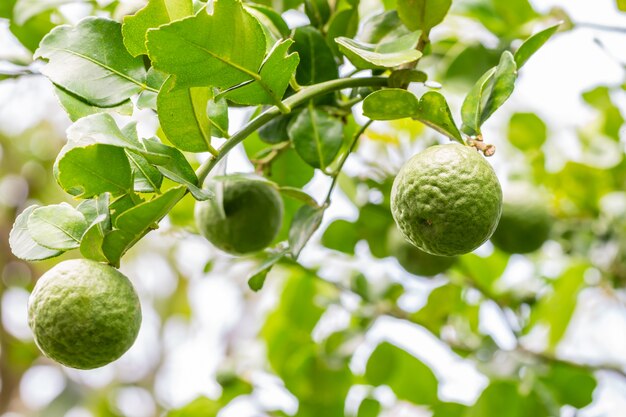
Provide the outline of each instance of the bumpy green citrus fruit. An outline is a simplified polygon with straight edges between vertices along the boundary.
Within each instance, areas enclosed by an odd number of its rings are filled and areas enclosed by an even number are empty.
[[[391,203],[392,214],[403,236],[420,249],[433,255],[452,256],[470,252],[489,239],[496,227],[501,213],[502,201],[501,187],[494,171],[488,162],[473,148],[457,144],[447,144],[430,147],[410,159],[402,168],[396,177],[392,188]]]
[[[416,275],[429,277],[434,276],[447,270],[455,263],[456,257],[432,255],[417,248],[410,243],[406,241],[396,226],[391,226],[387,238],[387,248],[390,255],[395,257],[403,268],[407,271]]]
[[[491,239],[492,243],[501,250],[511,253],[529,253],[539,249],[548,238],[551,230],[552,220],[548,207],[548,203],[540,191],[527,184],[512,184],[504,195],[502,215],[498,226]]]
[[[259,180],[237,177],[226,177],[214,181],[209,187],[217,190],[219,184],[222,188],[222,208],[218,204],[219,198],[196,203],[196,211],[195,215],[198,228],[202,235],[218,248],[230,254],[239,255],[256,252],[265,248],[272,242],[279,232],[282,223],[283,211],[283,204],[279,193],[269,185]]]
[[[81,369],[91,369],[103,366],[117,359],[131,347],[135,340],[141,324],[141,309],[138,297],[129,279],[113,267],[88,260],[68,260],[60,263],[45,273],[37,282],[29,300],[29,324],[34,334],[36,343],[46,356],[66,366]]]

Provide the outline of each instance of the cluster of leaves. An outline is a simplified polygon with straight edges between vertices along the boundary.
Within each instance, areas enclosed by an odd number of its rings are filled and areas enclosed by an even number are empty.
[[[549,188],[557,202],[558,224],[553,235],[574,262],[556,279],[541,279],[545,291],[519,292],[501,288],[499,281],[507,266],[510,255],[497,251],[485,258],[470,254],[460,258],[418,312],[408,313],[397,306],[404,289],[396,283],[377,289],[357,270],[348,289],[322,281],[316,272],[293,262],[319,226],[337,183],[359,211],[356,221],[336,220],[323,232],[322,245],[351,257],[362,240],[375,258],[389,257],[386,238],[393,223],[388,209],[392,175],[349,177],[340,171],[368,124],[360,127],[351,107],[362,100],[366,118],[383,121],[410,118],[457,142],[482,142],[481,127],[512,93],[520,67],[558,30],[554,24],[530,37],[511,53],[513,41],[528,37],[527,27],[540,18],[527,1],[480,0],[453,5],[453,13],[478,22],[502,41],[494,50],[450,37],[430,44],[430,31],[448,15],[451,0],[403,0],[384,2],[385,10],[362,21],[357,0],[316,0],[250,3],[237,0],[217,0],[211,4],[188,0],[149,0],[145,7],[119,21],[103,17],[88,17],[73,25],[54,26],[64,20],[57,6],[78,1],[62,0],[39,2],[16,0],[0,5],[0,16],[10,18],[12,33],[44,63],[40,71],[52,81],[59,101],[73,122],[67,133],[67,142],[54,162],[54,178],[65,192],[80,202],[28,207],[17,218],[9,241],[15,255],[29,261],[48,259],[77,248],[83,257],[119,266],[122,256],[168,214],[175,225],[190,226],[194,201],[217,197],[202,188],[208,173],[240,142],[259,175],[283,194],[285,206],[284,225],[272,249],[261,255],[259,268],[250,275],[249,287],[259,291],[273,266],[288,276],[277,307],[268,317],[260,334],[267,346],[269,365],[299,402],[298,416],[344,416],[347,393],[355,386],[365,387],[368,394],[358,407],[357,417],[378,416],[385,407],[376,395],[376,387],[389,386],[398,400],[430,409],[438,417],[558,415],[563,405],[581,408],[589,404],[596,383],[590,368],[555,359],[554,350],[566,331],[588,268],[598,268],[616,283],[626,282],[623,259],[604,264],[580,261],[594,246],[617,242],[625,253],[624,219],[607,212],[599,201],[609,192],[623,188],[626,172],[622,160],[607,170],[571,160],[557,173],[546,172],[542,147],[548,136],[546,124],[533,113],[515,113],[509,121],[509,139],[529,170],[521,175]],[[440,401],[437,377],[425,363],[391,343],[380,343],[368,359],[364,375],[355,375],[349,367],[355,344],[382,314],[422,327],[454,348],[457,353],[480,364],[492,381],[473,406]],[[539,325],[548,327],[549,351],[544,356],[522,351],[504,352],[478,327],[480,305],[489,300],[515,319],[519,339]],[[444,95],[434,87],[418,97],[413,87],[434,86],[415,64],[442,56],[449,60],[440,76],[444,83],[471,85],[460,109],[462,123],[458,125]],[[221,380],[224,390],[220,400],[198,399],[170,416],[215,415],[236,396],[249,394],[254,388],[240,376]],[[584,99],[599,112],[598,131],[617,144],[623,119],[607,87],[586,92]],[[329,305],[341,306],[346,291],[359,300],[347,327],[319,340],[311,336]],[[161,126],[155,137],[141,138],[129,116],[139,109],[152,111]],[[326,200],[319,203],[302,190],[318,170],[333,180]],[[251,120],[238,132],[229,131],[229,108],[251,107]],[[291,30],[280,14],[294,8],[306,14],[309,24]],[[100,14],[116,15],[118,1],[103,7],[91,5]],[[357,198],[355,190],[383,195],[379,202]],[[503,353],[511,367],[505,375],[497,369]],[[349,67],[357,77],[339,78]],[[580,218],[590,226],[581,234]],[[263,410],[272,415],[282,415],[278,410]]]

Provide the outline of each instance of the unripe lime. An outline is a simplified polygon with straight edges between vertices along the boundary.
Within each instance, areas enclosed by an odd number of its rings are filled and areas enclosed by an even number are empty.
[[[390,255],[395,257],[403,268],[407,271],[416,275],[429,277],[434,276],[447,270],[453,265],[457,258],[444,256],[432,255],[417,248],[407,241],[406,241],[396,226],[391,226],[387,236],[387,248]]]
[[[66,366],[81,369],[91,369],[103,366],[117,359],[131,347],[137,336],[141,323],[141,309],[138,297],[130,281],[115,268],[91,260],[77,259],[61,262],[41,276],[37,282],[29,300],[29,324],[34,334],[36,343],[46,356]]]
[[[217,189],[219,184],[222,188],[222,207],[219,207],[218,198],[196,203],[195,213],[196,221],[200,233],[219,249],[234,255],[241,255],[259,251],[267,247],[274,240],[281,228],[283,213],[283,204],[280,194],[270,185],[262,181],[248,178],[236,177],[225,177],[213,181],[208,187]]]
[[[552,222],[547,200],[540,191],[527,184],[513,184],[504,195],[502,215],[496,230],[491,238],[492,244],[502,250],[509,253],[529,253],[539,249],[548,238],[551,230]]]
[[[435,255],[452,256],[467,253],[477,248],[491,236],[497,225],[500,216],[502,204],[502,192],[497,176],[488,162],[473,148],[456,144],[433,146],[414,156],[404,165],[394,180],[391,196],[391,211],[398,227],[406,239],[425,252]]]

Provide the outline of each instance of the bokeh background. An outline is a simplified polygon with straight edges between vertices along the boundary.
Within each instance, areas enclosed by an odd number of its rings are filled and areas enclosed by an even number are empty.
[[[252,293],[245,278],[258,263],[257,259],[235,259],[217,251],[194,233],[191,201],[184,202],[158,231],[152,232],[124,258],[121,269],[137,287],[145,316],[137,343],[117,362],[93,371],[77,371],[62,367],[41,356],[28,329],[26,304],[36,279],[60,259],[31,264],[15,259],[8,246],[8,235],[16,215],[33,202],[47,204],[69,200],[53,180],[52,165],[65,140],[64,131],[71,123],[59,104],[49,81],[37,73],[31,54],[43,34],[56,24],[75,21],[90,13],[120,17],[142,6],[142,1],[72,1],[29,18],[21,27],[0,18],[0,117],[0,417],[53,416],[79,417],[98,416],[153,417],[188,405],[179,416],[207,416],[226,405],[219,416],[293,415],[307,401],[324,401],[323,393],[343,390],[342,373],[315,373],[284,352],[272,350],[272,333],[298,332],[278,320],[288,302],[286,289],[301,295],[303,304],[318,297],[324,311],[311,336],[315,349],[331,351],[357,375],[364,372],[369,355],[382,340],[389,341],[415,355],[436,373],[440,399],[467,405],[475,403],[494,375],[530,358],[519,358],[518,338],[528,350],[549,351],[568,361],[580,363],[591,379],[567,380],[576,399],[592,394],[592,402],[579,410],[567,405],[558,410],[563,417],[620,417],[626,415],[626,171],[624,130],[626,49],[626,16],[613,0],[530,0],[533,9],[545,19],[525,21],[523,16],[472,15],[464,5],[482,1],[454,1],[452,14],[433,33],[433,55],[423,61],[430,78],[441,83],[457,120],[463,95],[483,71],[496,63],[501,50],[522,33],[530,33],[556,18],[566,19],[565,28],[532,58],[522,71],[512,98],[485,126],[485,138],[499,149],[490,160],[506,188],[512,179],[524,178],[548,189],[554,214],[560,219],[551,240],[536,254],[505,256],[486,243],[466,264],[502,293],[521,299],[529,294],[544,302],[549,326],[536,325],[526,334],[516,334],[512,310],[524,315],[523,307],[503,308],[475,291],[465,294],[472,311],[455,314],[444,311],[440,321],[418,325],[385,314],[372,320],[370,306],[351,289],[364,278],[371,293],[396,295],[399,314],[411,314],[427,304],[430,292],[448,282],[446,276],[429,279],[409,275],[394,259],[374,256],[366,238],[357,243],[353,256],[327,248],[341,246],[329,235],[323,245],[324,229],[336,219],[356,220],[363,202],[379,204],[386,185],[405,159],[426,146],[442,139],[416,122],[374,123],[348,164],[341,191],[336,192],[321,228],[300,256],[306,269],[285,265],[272,271],[262,292]],[[384,416],[430,416],[432,411],[396,400],[390,389],[371,390],[362,385],[350,389],[344,413],[355,416],[363,398],[371,398]],[[587,263],[581,287],[559,299],[552,284],[575,260]],[[306,190],[319,200],[325,195],[329,180],[317,174],[286,171],[285,176],[303,176]],[[143,137],[154,134],[158,126],[153,113],[145,110],[133,113]],[[233,153],[223,171],[253,170],[243,147]],[[293,277],[312,273],[333,284],[320,288],[298,287]],[[0,15],[7,16],[14,3],[27,7],[31,0],[0,0]],[[305,14],[289,10],[284,16],[292,27],[307,23]],[[383,7],[376,0],[361,3],[361,16],[370,15]],[[231,111],[231,130],[250,116],[246,111]],[[463,346],[444,345],[447,330],[462,336]],[[524,152],[511,144],[511,136],[531,138]],[[549,350],[549,333],[563,332],[558,344]],[[472,322],[469,334],[458,333],[465,321]],[[527,416],[522,412],[504,412],[500,416]]]

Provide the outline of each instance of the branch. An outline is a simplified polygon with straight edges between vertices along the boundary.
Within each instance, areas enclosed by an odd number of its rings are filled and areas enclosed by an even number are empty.
[[[580,27],[593,29],[610,32],[625,33],[626,35],[626,27],[613,26],[590,22],[573,22],[574,27]]]

